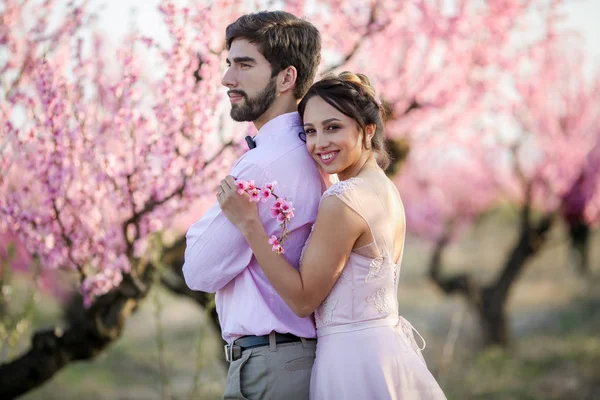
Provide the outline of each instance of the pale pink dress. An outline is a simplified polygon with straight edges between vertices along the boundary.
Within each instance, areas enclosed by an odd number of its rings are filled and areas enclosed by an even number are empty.
[[[446,399],[437,382],[428,369],[415,339],[412,325],[398,314],[397,286],[401,259],[394,263],[393,254],[397,222],[405,223],[404,210],[395,186],[387,180],[381,179],[376,182],[359,178],[352,178],[335,184],[326,191],[323,196],[336,196],[365,220],[370,228],[375,242],[353,251],[341,275],[326,299],[315,312],[318,341],[315,361],[312,372],[310,394],[311,400],[388,399],[419,400]]]

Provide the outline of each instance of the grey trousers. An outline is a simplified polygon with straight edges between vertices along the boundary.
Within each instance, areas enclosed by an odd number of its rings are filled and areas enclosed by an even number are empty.
[[[225,388],[224,399],[271,400],[305,400],[309,399],[310,378],[313,364],[315,359],[316,341],[314,340],[282,344],[276,345],[274,335],[270,335],[270,345],[244,350],[240,358],[230,363]]]

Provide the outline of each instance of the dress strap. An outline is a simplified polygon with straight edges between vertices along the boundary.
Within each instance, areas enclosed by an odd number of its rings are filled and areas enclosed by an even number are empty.
[[[324,192],[322,196],[323,198],[329,196],[336,195],[340,195],[349,190],[353,189],[361,182],[361,178],[354,177],[346,180],[336,182]]]

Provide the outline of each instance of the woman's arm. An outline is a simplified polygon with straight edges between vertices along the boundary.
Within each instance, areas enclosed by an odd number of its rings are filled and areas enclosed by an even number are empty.
[[[307,245],[299,271],[290,265],[285,258],[272,251],[272,247],[268,242],[268,237],[256,211],[256,204],[248,204],[248,197],[237,195],[230,181],[224,188],[224,193],[219,196],[219,201],[225,214],[239,229],[249,244],[263,271],[273,287],[296,314],[302,317],[310,315],[326,298],[342,271],[356,241],[368,228],[364,220],[335,196],[325,197],[321,203],[313,231]],[[226,186],[232,186],[231,190]]]

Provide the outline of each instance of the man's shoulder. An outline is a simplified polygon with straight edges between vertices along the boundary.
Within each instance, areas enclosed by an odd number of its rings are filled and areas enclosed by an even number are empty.
[[[324,189],[324,185],[316,163],[309,155],[303,143],[294,147],[290,146],[287,150],[275,154],[271,151],[266,151],[259,152],[254,150],[246,154],[241,163],[237,165],[239,171],[244,171],[245,179],[253,179],[258,183],[263,181],[277,181],[280,189],[289,192],[288,195],[300,195],[298,191],[303,192],[302,196],[314,197],[316,196],[320,197]]]
[[[296,172],[301,173],[301,169],[318,172],[318,168],[306,149],[304,143],[288,143],[277,148],[270,147],[261,149],[257,148],[246,154],[243,161],[247,165],[253,165],[264,170],[269,172],[283,169],[287,172]],[[294,168],[288,168],[289,165]]]

